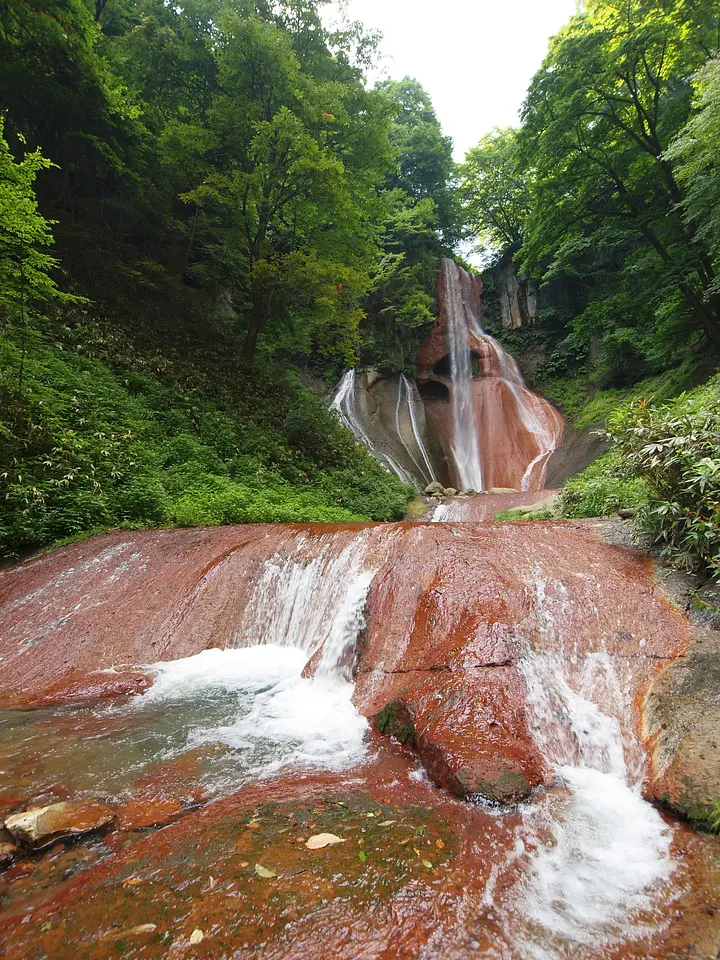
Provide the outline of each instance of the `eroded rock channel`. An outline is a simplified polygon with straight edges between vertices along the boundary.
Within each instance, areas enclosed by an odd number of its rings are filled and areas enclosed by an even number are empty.
[[[658,743],[667,705],[698,690],[697,646],[686,618],[656,587],[650,562],[640,553],[608,544],[581,524],[552,522],[509,524],[449,522],[336,527],[283,525],[108,535],[43,556],[0,574],[2,682],[0,814],[9,828],[2,849],[2,948],[8,957],[541,957],[715,957],[720,943],[712,892],[720,876],[719,844],[665,815],[642,796],[674,789],[683,737],[661,770]],[[336,839],[315,849],[307,841],[323,834]],[[654,751],[648,765],[644,736]]]

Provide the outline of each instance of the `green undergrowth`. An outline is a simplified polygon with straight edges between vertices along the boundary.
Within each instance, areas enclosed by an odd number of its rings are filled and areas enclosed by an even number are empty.
[[[500,522],[535,521],[550,520],[555,518],[555,513],[553,509],[545,508],[534,509],[526,507],[518,507],[500,511],[492,516],[492,520]]]
[[[597,388],[588,382],[587,372],[581,371],[571,376],[539,380],[532,388],[552,401],[563,413],[569,425],[579,430],[602,426],[617,408],[635,398],[644,397],[658,402],[669,399],[688,389],[696,387],[709,373],[696,361],[690,360],[673,369],[625,387],[615,387]]]
[[[575,518],[607,516],[622,508],[638,508],[647,502],[652,494],[652,488],[644,478],[629,474],[624,468],[618,449],[612,449],[589,465],[585,470],[568,480],[561,496],[560,507],[562,514],[565,518]]]
[[[560,507],[564,517],[603,516],[623,507],[636,508],[637,526],[652,538],[664,556],[683,569],[704,573],[720,580],[720,375],[716,375],[703,385],[669,400],[659,401],[641,397],[617,407],[608,417],[605,435],[615,444],[610,451],[568,482],[561,498]]]
[[[201,356],[186,348],[176,356],[171,348],[143,349],[116,328],[101,323],[49,324],[32,335],[23,367],[22,393],[18,395],[22,352],[19,337],[5,333],[0,339],[0,480],[0,554],[9,556],[97,530],[118,527],[186,526],[262,522],[349,522],[401,520],[411,491],[381,467],[337,420],[320,397],[298,386],[297,375],[259,367],[243,375],[234,356],[224,354],[221,343]]]

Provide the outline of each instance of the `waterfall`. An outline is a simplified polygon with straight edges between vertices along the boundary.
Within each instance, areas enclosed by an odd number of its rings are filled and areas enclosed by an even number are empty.
[[[399,437],[412,460],[419,469],[421,474],[426,476],[429,481],[436,481],[437,477],[421,435],[417,419],[417,415],[412,395],[412,387],[406,375],[401,373],[398,392],[398,400],[396,408],[396,426]],[[424,464],[420,465],[404,440],[401,426],[401,410],[407,408],[414,441]]]
[[[372,454],[388,469],[393,472],[406,484],[413,487],[417,486],[416,480],[398,461],[385,451],[381,450],[371,437],[363,422],[363,418],[358,406],[356,391],[356,372],[353,367],[344,375],[337,388],[331,404],[331,409],[335,410],[341,420],[353,433],[357,441],[367,447]]]
[[[631,677],[619,677],[614,659],[603,653],[589,654],[580,665],[571,663],[565,653],[532,652],[520,663],[528,689],[529,721],[536,743],[556,776],[560,791],[549,795],[545,803],[524,809],[520,838],[521,847],[528,852],[527,879],[519,891],[515,909],[522,915],[526,931],[518,938],[528,958],[558,956],[560,944],[574,944],[581,949],[639,936],[643,927],[637,917],[651,908],[659,888],[675,869],[670,856],[672,833],[655,808],[642,799],[643,752],[632,730]]]
[[[470,351],[469,334],[470,330],[482,336],[482,330],[472,310],[472,300],[464,295],[462,277],[459,267],[451,260],[443,259],[443,272],[445,307],[447,319],[447,337],[450,357],[452,388],[451,395],[453,432],[452,437],[452,450],[461,489],[483,490],[483,481],[478,430],[472,386],[473,371],[472,366],[473,357]]]
[[[365,550],[368,542],[367,533],[359,532],[340,553],[334,553],[335,541],[330,535],[318,550],[317,540],[299,539],[289,556],[274,555],[264,562],[244,613],[242,626],[233,639],[235,646],[245,647],[262,644],[297,648],[309,656],[322,649],[316,673],[320,675],[337,675],[349,680],[348,662],[358,636],[364,625],[364,609],[367,595],[375,570],[365,568]]]
[[[451,452],[455,463],[455,471],[460,487],[479,490],[496,485],[489,477],[499,466],[507,475],[501,486],[516,486],[523,491],[542,489],[549,458],[561,439],[564,426],[561,415],[547,402],[527,388],[517,363],[494,338],[484,332],[479,321],[479,296],[471,276],[451,260],[445,259],[442,264],[446,340],[450,359]],[[479,369],[473,370],[474,357]]]

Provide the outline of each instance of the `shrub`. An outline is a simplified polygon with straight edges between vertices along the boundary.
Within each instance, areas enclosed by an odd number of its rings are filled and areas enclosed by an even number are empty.
[[[608,515],[621,508],[641,508],[652,495],[652,490],[646,480],[640,477],[630,475],[623,465],[619,452],[613,449],[592,463],[582,472],[569,480],[561,496],[559,506],[563,517],[570,518],[595,517]]]
[[[676,564],[688,570],[707,570],[720,580],[720,374],[701,388],[660,405],[640,400],[618,409],[608,420],[607,436],[615,442],[625,468],[648,482],[653,491],[640,515],[640,523],[663,547],[663,554],[671,557]]]

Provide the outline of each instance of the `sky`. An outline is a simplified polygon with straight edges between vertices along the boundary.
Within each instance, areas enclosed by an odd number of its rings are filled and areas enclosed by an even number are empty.
[[[417,79],[430,94],[444,132],[453,138],[456,160],[462,161],[466,151],[495,126],[504,127],[518,123],[518,112],[530,81],[544,58],[548,40],[575,12],[577,0],[415,0],[349,0],[347,7],[350,18],[382,32],[384,58],[377,79],[388,76],[396,80],[408,75]]]

